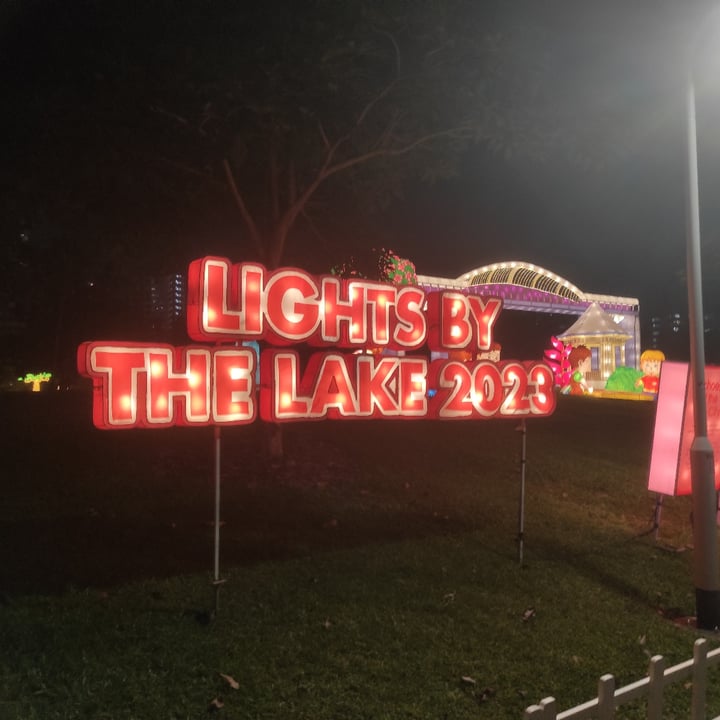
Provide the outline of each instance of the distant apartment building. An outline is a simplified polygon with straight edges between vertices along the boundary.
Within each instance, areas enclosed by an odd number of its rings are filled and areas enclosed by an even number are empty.
[[[645,334],[648,339],[647,347],[661,350],[669,360],[688,361],[690,348],[689,323],[687,312],[683,309],[682,311],[672,311],[665,314],[652,316],[650,320],[649,332]],[[703,322],[705,355],[705,359],[708,364],[720,365],[720,316],[716,311],[711,310],[704,313]]]
[[[678,312],[670,312],[666,314],[652,316],[650,320],[650,331],[647,336],[649,340],[645,348],[660,349],[668,359],[679,360],[686,360],[689,349],[688,323],[687,314]]]
[[[140,286],[142,319],[152,337],[159,340],[172,339],[185,329],[186,294],[185,276],[179,272],[142,279]]]

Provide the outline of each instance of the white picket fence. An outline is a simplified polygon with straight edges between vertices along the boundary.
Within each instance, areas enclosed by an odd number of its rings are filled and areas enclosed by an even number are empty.
[[[537,705],[527,707],[524,714],[524,720],[613,720],[617,707],[638,699],[647,698],[647,720],[662,720],[665,687],[689,677],[692,677],[692,691],[690,720],[706,720],[706,706],[707,674],[708,668],[720,663],[720,647],[708,652],[707,640],[701,638],[695,641],[692,659],[666,669],[666,660],[660,655],[652,656],[647,677],[618,689],[615,688],[615,678],[609,674],[603,675],[598,681],[598,697],[588,702],[558,713],[555,699],[551,697],[545,698]],[[720,720],[720,716],[716,716],[711,720]]]

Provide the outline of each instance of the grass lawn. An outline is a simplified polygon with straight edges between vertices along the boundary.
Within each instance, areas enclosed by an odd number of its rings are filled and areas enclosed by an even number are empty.
[[[312,720],[521,718],[525,707],[553,694],[562,710],[595,697],[598,676],[611,671],[622,685],[643,677],[651,655],[663,654],[671,664],[690,658],[696,633],[671,620],[694,612],[689,498],[665,500],[658,539],[652,531],[655,500],[646,487],[654,413],[653,403],[563,397],[553,418],[528,420],[524,564],[519,565],[517,544],[521,437],[515,422],[325,422],[285,426],[286,465],[273,471],[263,459],[261,425],[223,430],[222,573],[219,613],[213,618],[212,558],[213,458],[211,429],[105,432],[92,429],[89,394],[40,394],[3,397],[0,531],[0,718],[219,718]],[[683,686],[669,693],[669,717],[686,717],[689,693]],[[720,675],[711,671],[713,713],[720,712]],[[641,706],[621,717],[643,717]]]

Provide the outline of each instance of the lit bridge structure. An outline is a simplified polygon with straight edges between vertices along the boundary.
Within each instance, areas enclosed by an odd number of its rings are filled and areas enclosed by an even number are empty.
[[[469,271],[456,278],[446,278],[424,275],[417,275],[418,284],[427,291],[450,289],[483,296],[501,298],[505,309],[512,310],[581,316],[596,302],[614,321],[620,330],[630,336],[625,348],[625,361],[630,366],[637,367],[639,362],[640,338],[639,302],[637,298],[613,296],[584,292],[567,280],[548,270],[533,264],[519,261],[509,261],[490,264]]]

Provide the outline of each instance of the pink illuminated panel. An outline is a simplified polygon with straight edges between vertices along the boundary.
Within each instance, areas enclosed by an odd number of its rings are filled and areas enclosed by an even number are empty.
[[[648,490],[669,495],[691,495],[690,450],[694,437],[694,406],[688,364],[665,361],[662,365],[657,403],[656,417],[648,485]],[[708,437],[713,447],[715,460],[715,485],[720,488],[720,367],[706,366],[705,370],[708,431]]]
[[[668,495],[677,495],[676,484],[682,431],[688,385],[688,365],[684,363],[675,363],[667,361],[662,365],[657,403],[654,433],[648,485],[648,490]]]
[[[708,438],[713,448],[715,465],[715,484],[716,488],[720,487],[720,367],[714,366],[705,366],[706,394],[707,424]],[[680,452],[679,470],[676,494],[681,495],[691,494],[690,449],[694,438],[693,417],[694,406],[690,384],[688,383],[687,399]]]

